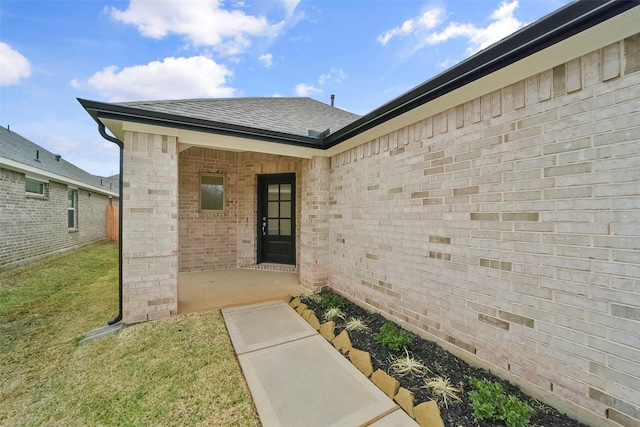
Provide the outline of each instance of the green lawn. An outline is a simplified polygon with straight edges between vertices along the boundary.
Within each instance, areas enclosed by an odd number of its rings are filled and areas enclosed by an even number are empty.
[[[117,314],[118,278],[117,244],[105,243],[91,246],[15,269],[0,273],[0,425],[163,425],[258,426],[259,421],[219,311],[182,315],[127,327],[119,332],[79,346],[78,342],[89,330],[106,325],[106,321]]]

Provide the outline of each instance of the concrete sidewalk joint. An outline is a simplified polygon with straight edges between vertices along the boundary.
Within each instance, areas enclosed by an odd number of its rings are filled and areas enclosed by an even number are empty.
[[[264,427],[311,425],[319,427],[340,426],[356,426],[397,427],[418,425],[398,405],[370,381],[284,301],[278,301],[222,310],[234,348]]]

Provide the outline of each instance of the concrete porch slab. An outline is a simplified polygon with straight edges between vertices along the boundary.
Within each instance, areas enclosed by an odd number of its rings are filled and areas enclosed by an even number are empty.
[[[229,269],[212,271],[180,273],[178,277],[178,313],[184,313],[252,304],[275,300],[282,300],[289,295],[299,295],[305,291],[300,285],[299,274],[290,272],[246,269]]]
[[[415,422],[309,325],[286,302],[272,302],[221,310],[263,426],[312,426],[316,427],[343,426],[369,426],[385,427],[418,426]]]

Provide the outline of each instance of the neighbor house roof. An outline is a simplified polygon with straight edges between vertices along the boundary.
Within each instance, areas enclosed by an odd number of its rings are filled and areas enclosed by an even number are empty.
[[[155,130],[180,129],[175,133],[183,143],[208,145],[242,150],[244,144],[252,149],[262,149],[254,144],[244,143],[238,139],[228,143],[219,138],[212,143],[196,134],[205,134],[293,145],[306,149],[305,155],[332,155],[488,93],[613,43],[638,32],[637,23],[640,18],[639,0],[624,1],[611,0],[607,1],[574,1],[467,59],[362,117],[304,98],[244,98],[217,100],[164,101],[122,103],[105,103],[78,99],[97,122],[105,125],[118,137],[122,137],[125,121],[129,129]],[[308,130],[323,132],[327,127],[331,132],[310,136]],[[284,152],[272,145],[273,152]]]
[[[117,177],[102,177],[91,174],[65,160],[59,155],[54,154],[40,146],[16,133],[0,125],[0,166],[13,170],[18,170],[28,176],[43,179],[49,179],[66,183],[75,186],[117,197],[119,185]]]

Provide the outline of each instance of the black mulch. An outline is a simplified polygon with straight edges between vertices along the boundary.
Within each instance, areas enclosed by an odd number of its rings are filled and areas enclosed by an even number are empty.
[[[434,343],[416,336],[407,350],[433,372],[426,377],[440,376],[448,378],[453,386],[461,388],[460,398],[462,402],[451,402],[446,406],[439,403],[442,418],[446,427],[495,427],[505,425],[491,420],[475,421],[468,394],[473,389],[469,382],[469,377],[498,382],[503,386],[507,394],[514,395],[530,404],[535,410],[529,423],[529,427],[587,427],[548,406],[541,404],[520,391],[518,387],[495,376],[485,370],[473,367]],[[337,318],[333,319],[336,324],[335,332],[336,336],[345,329],[346,321],[352,318],[361,318],[369,328],[366,332],[349,331],[349,335],[354,348],[370,353],[374,371],[379,368],[388,373],[391,359],[405,355],[404,350],[393,351],[380,344],[376,340],[379,329],[387,320],[379,314],[370,312],[342,297],[344,305],[342,309],[345,314],[345,319]],[[429,391],[425,386],[425,377],[406,375],[401,377],[393,376],[399,380],[401,386],[415,393],[414,405],[435,399],[431,396]],[[306,300],[304,301],[322,323],[325,310],[317,303]]]

